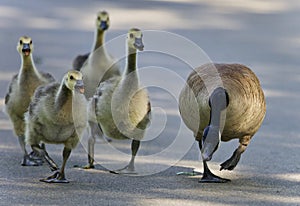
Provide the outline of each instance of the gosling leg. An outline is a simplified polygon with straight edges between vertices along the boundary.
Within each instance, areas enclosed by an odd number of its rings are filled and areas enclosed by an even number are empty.
[[[51,170],[51,171],[55,171],[58,170],[58,166],[57,165],[54,161],[49,155],[45,149],[45,146],[44,148],[42,144],[42,148],[41,146],[37,144],[38,145],[33,145],[31,146],[33,151],[41,157],[45,159],[45,160],[48,164]]]
[[[140,141],[138,140],[132,140],[131,146],[131,150],[132,154],[131,159],[128,165],[121,169],[119,169],[115,171],[110,171],[111,173],[120,174],[120,173],[123,174],[138,174],[135,172],[135,168],[134,163],[136,155],[140,146]]]
[[[220,170],[233,170],[235,168],[239,161],[242,153],[245,151],[250,141],[251,137],[252,136],[247,136],[245,137],[240,139],[238,148],[235,150],[230,158],[221,164]]]
[[[95,140],[95,136],[91,136],[88,141],[88,165],[87,165],[82,168],[87,169],[95,168],[94,163],[94,150]]]
[[[54,172],[54,174],[44,179],[41,179],[40,181],[48,183],[69,183],[69,182],[65,177],[65,169],[66,163],[71,153],[71,149],[64,147],[63,154],[63,161],[61,169]]]
[[[32,155],[29,155],[26,149],[25,141],[25,137],[23,135],[19,135],[21,136],[18,136],[19,143],[21,147],[23,154],[23,158],[21,164],[23,166],[41,166],[42,164],[41,162],[35,161],[35,159],[30,156]]]

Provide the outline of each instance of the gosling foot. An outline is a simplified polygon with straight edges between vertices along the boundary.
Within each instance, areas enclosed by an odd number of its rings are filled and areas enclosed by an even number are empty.
[[[237,150],[235,150],[232,156],[227,160],[220,165],[221,166],[220,171],[224,169],[225,170],[233,170],[236,166],[238,163],[240,159],[241,155]]]
[[[64,174],[60,173],[59,171],[55,171],[54,174],[44,179],[40,179],[41,182],[50,183],[69,183],[69,181],[65,178]]]
[[[44,162],[43,158],[38,155],[33,151],[29,154],[30,155],[28,156],[40,165],[42,165]]]
[[[117,170],[111,171],[110,172],[110,173],[117,174],[125,174],[134,175],[139,174],[135,171],[134,167],[133,167],[129,165],[128,165],[123,168]]]
[[[42,162],[37,161],[29,155],[24,155],[21,165],[24,166],[41,166],[42,164]]]
[[[89,169],[94,169],[95,167],[95,165],[93,164],[88,164],[83,166],[77,165],[72,166],[76,168]]]

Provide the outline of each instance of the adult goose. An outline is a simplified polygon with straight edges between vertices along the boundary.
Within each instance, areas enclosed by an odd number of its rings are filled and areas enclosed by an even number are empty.
[[[18,137],[19,143],[22,149],[23,157],[21,165],[26,166],[36,166],[41,164],[41,162],[31,155],[28,154],[26,149],[25,142],[25,129],[24,114],[27,110],[35,90],[38,86],[55,81],[55,80],[49,73],[45,73],[37,70],[34,63],[32,55],[33,51],[33,42],[31,38],[27,36],[20,37],[18,42],[17,49],[21,57],[21,66],[18,74],[14,75],[9,85],[7,93],[5,97],[5,110],[9,117],[13,125],[14,132]]]
[[[108,12],[104,11],[101,11],[97,13],[96,23],[96,27],[94,41],[91,52],[84,55],[79,55],[74,59],[73,64],[73,69],[81,71],[84,77],[85,91],[85,96],[88,98],[92,97],[96,91],[96,88],[99,86],[100,82],[104,81],[116,75],[118,76],[120,75],[119,66],[115,62],[114,58],[107,52],[104,42],[106,30],[110,27],[110,21]]]
[[[234,139],[239,139],[239,145],[230,158],[221,164],[220,170],[233,170],[239,162],[241,155],[246,149],[253,135],[257,132],[263,121],[266,111],[266,105],[264,95],[258,79],[254,73],[250,69],[243,65],[239,64],[217,64],[210,63],[201,66],[195,69],[189,76],[185,86],[180,93],[179,104],[180,113],[187,127],[192,130],[197,141],[199,141],[199,146],[202,156],[204,168],[203,178],[199,182],[226,182],[230,180],[215,176],[209,169],[206,161],[210,161],[214,153],[217,149],[220,141],[228,141]]]
[[[69,181],[65,178],[65,174],[64,172],[67,161],[71,153],[71,150],[75,148],[87,124],[87,102],[84,94],[84,86],[81,73],[71,69],[63,78],[62,83],[51,83],[47,85],[41,86],[36,90],[34,97],[29,107],[29,111],[25,114],[26,128],[26,141],[32,148],[35,153],[46,160],[54,174],[45,179],[40,180],[49,183],[66,183]],[[63,162],[60,170],[53,160],[49,156],[45,149],[39,145],[41,142],[53,144],[64,144],[63,155]]]
[[[116,77],[108,80],[100,84],[96,94],[91,102],[90,107],[91,109],[95,108],[96,119],[105,135],[114,139],[132,139],[131,148],[132,156],[130,162],[126,167],[114,172],[119,173],[135,173],[134,161],[140,145],[140,141],[143,137],[147,126],[150,121],[150,112],[151,110],[147,90],[141,87],[137,67],[137,50],[142,51],[144,47],[142,40],[142,33],[138,28],[133,28],[129,30],[127,37],[127,63],[123,75],[120,77]],[[92,165],[93,161],[88,163]],[[91,155],[93,158],[93,152]]]

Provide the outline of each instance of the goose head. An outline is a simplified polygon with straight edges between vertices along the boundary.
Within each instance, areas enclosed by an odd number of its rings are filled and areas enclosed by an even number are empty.
[[[127,44],[130,49],[136,50],[143,51],[144,47],[144,45],[142,39],[143,35],[141,31],[142,30],[140,30],[136,28],[133,28],[129,30],[127,38]]]
[[[20,37],[17,47],[17,51],[21,54],[19,55],[26,56],[30,56],[32,54],[33,50],[33,43],[31,38],[27,36],[23,36],[21,37]]]
[[[209,161],[211,160],[214,153],[218,148],[221,140],[221,134],[219,128],[211,125],[208,125],[204,130],[203,135],[201,140],[201,144],[202,146],[201,151],[202,159],[205,161]]]
[[[83,94],[84,92],[84,86],[82,74],[81,72],[75,70],[71,70],[65,75],[64,79],[64,83],[66,87],[72,91],[78,92]]]
[[[107,30],[108,29],[110,25],[109,14],[105,11],[100,11],[99,13],[98,11],[96,22],[96,26],[98,30],[103,31]]]

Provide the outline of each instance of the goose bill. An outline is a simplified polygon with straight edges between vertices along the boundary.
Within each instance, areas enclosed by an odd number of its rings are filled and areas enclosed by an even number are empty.
[[[134,44],[135,48],[139,50],[139,51],[143,51],[144,46],[142,40],[142,38],[136,38]]]

